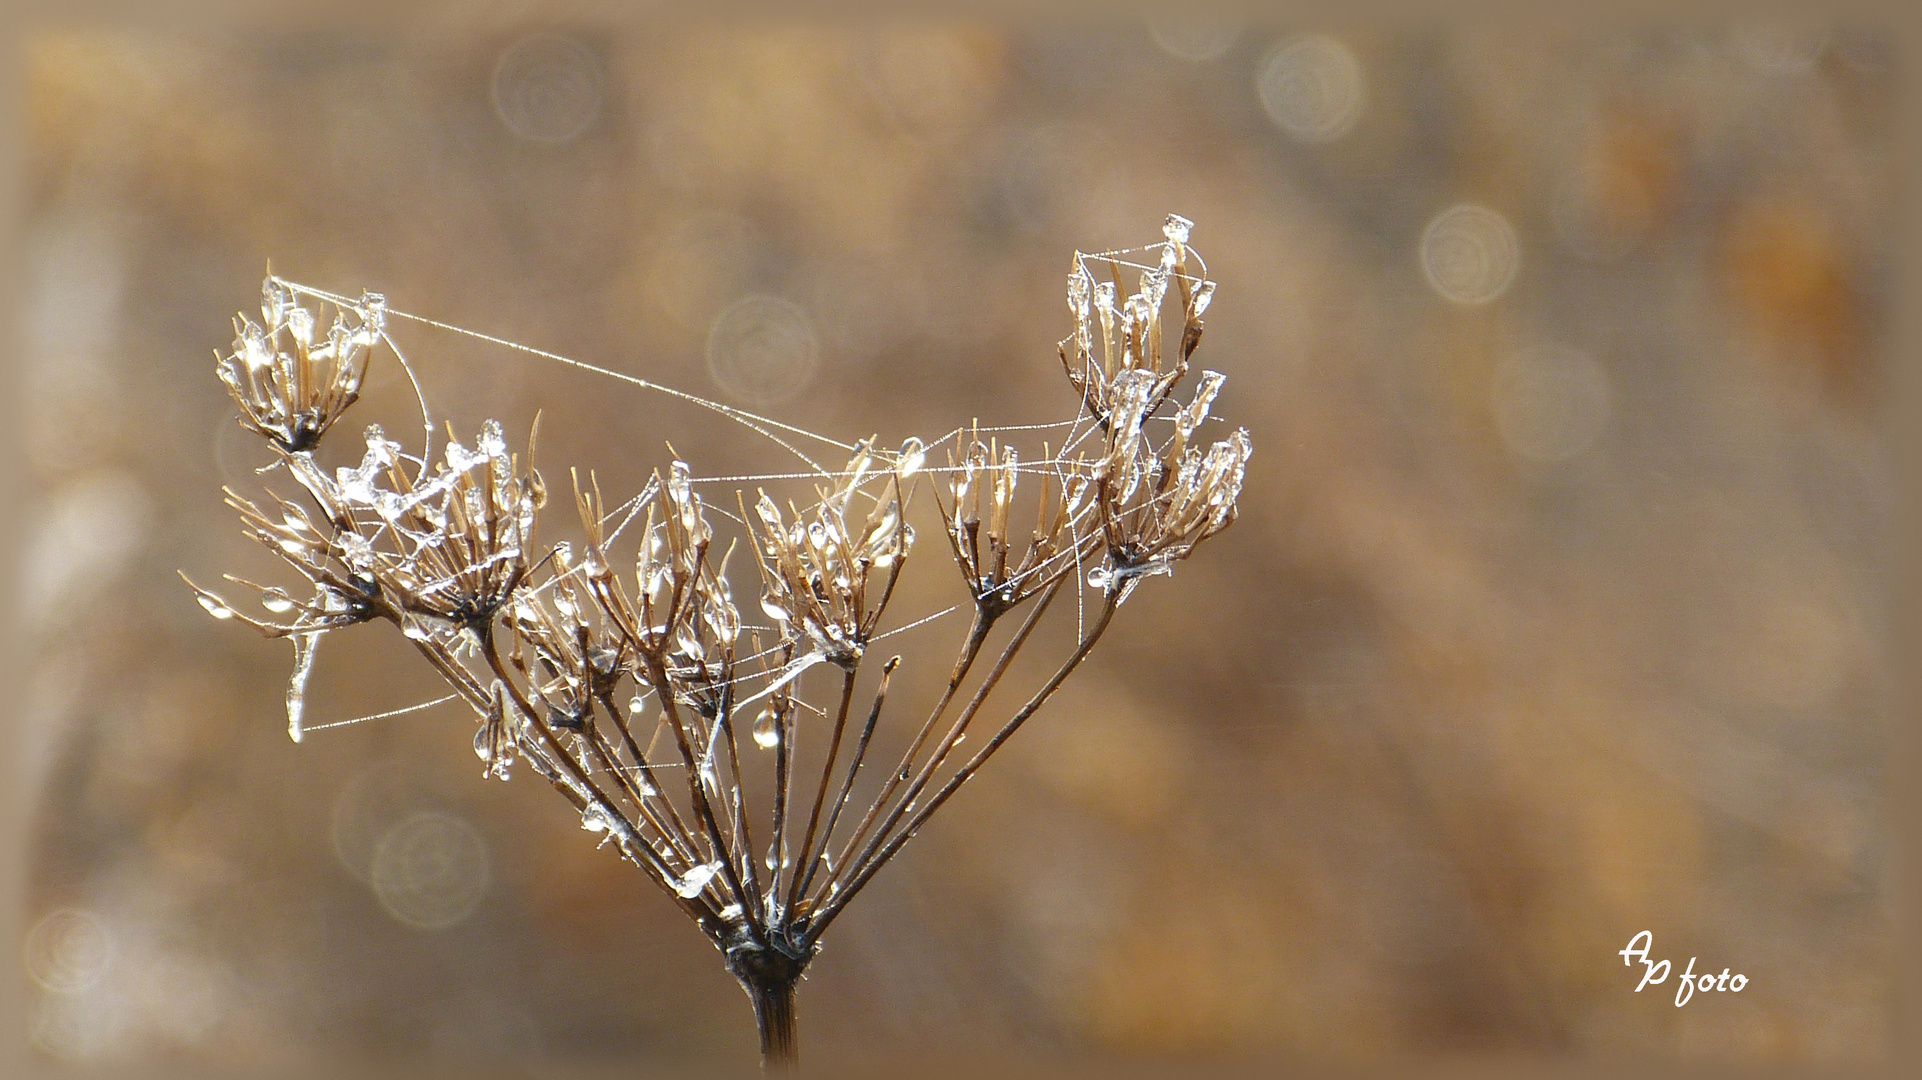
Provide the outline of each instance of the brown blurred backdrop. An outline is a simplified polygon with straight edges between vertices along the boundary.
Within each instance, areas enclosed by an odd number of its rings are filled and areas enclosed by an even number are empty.
[[[1891,737],[1891,457],[1886,444],[1896,56],[1889,37],[1856,26],[1334,31],[1192,19],[1147,23],[432,24],[403,29],[44,30],[27,38],[26,436],[31,495],[23,592],[30,681],[18,691],[35,815],[22,942],[32,1044],[51,1060],[268,1066],[398,1060],[750,1060],[748,1007],[699,934],[534,779],[481,783],[468,719],[450,708],[287,739],[280,710],[289,649],[205,616],[173,573],[267,572],[218,496],[261,463],[211,370],[270,260],[280,274],[641,375],[840,436],[931,437],[968,421],[1051,422],[1073,406],[1054,355],[1070,252],[1157,241],[1165,213],[1186,215],[1221,287],[1196,362],[1230,376],[1216,413],[1250,427],[1256,448],[1239,523],[1170,577],[1146,581],[1088,667],[839,921],[801,994],[803,1047],[817,1058],[913,1053],[1336,1057],[1533,1054],[1834,1063],[1879,1058],[1889,1037],[1893,978],[1885,760]],[[538,408],[550,484],[579,462],[629,491],[675,447],[710,475],[786,465],[745,431],[599,378],[402,325],[432,402],[466,434],[488,415],[523,433]],[[329,638],[309,706],[312,724],[408,705],[443,692],[379,630]],[[1659,957],[1747,974],[1748,988],[1674,1005],[1674,979],[1640,994],[1617,952],[1645,928]],[[964,627],[918,630],[901,693],[926,701]],[[404,384],[387,364],[349,424],[415,431]],[[393,884],[403,840],[436,858],[441,892]],[[731,349],[728,328],[747,318],[778,348]]]

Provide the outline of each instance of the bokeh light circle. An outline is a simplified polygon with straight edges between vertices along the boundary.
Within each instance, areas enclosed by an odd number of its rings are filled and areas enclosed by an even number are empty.
[[[484,839],[464,820],[449,813],[426,810],[403,819],[384,834],[374,850],[371,883],[380,905],[396,920],[419,929],[442,930],[461,923],[474,911],[488,887],[489,861]]]
[[[1610,411],[1609,380],[1601,365],[1585,354],[1569,348],[1549,347],[1525,351],[1509,358],[1498,370],[1493,388],[1493,406],[1499,434],[1510,451],[1527,460],[1548,464],[1566,461],[1590,449],[1605,427]]]
[[[1288,40],[1268,54],[1258,69],[1255,86],[1262,105],[1270,119],[1291,137],[1310,143],[1329,142],[1344,135],[1356,124],[1366,104],[1366,82],[1360,62],[1342,42],[1325,35],[1308,35]]]
[[[592,51],[579,41],[558,34],[542,33],[522,38],[502,53],[494,68],[490,88],[494,109],[501,122],[517,137],[544,144],[563,144],[582,135],[598,120],[603,106],[604,87],[599,65]]]
[[[811,383],[818,365],[817,340],[810,318],[797,304],[775,297],[753,293],[734,302],[719,314],[711,326],[705,348],[710,373],[717,385],[734,397],[749,404],[763,406],[793,399]]]
[[[1437,293],[1450,301],[1470,305],[1486,304],[1502,295],[1509,287],[1520,267],[1520,246],[1513,227],[1503,215],[1486,207],[1463,203],[1441,212],[1425,228],[1420,243],[1420,262],[1426,280]]]
[[[47,913],[30,928],[24,939],[24,962],[27,973],[36,985],[51,993],[71,995],[84,993],[98,983],[112,964],[116,944],[111,930],[99,916],[77,908],[59,908]]]

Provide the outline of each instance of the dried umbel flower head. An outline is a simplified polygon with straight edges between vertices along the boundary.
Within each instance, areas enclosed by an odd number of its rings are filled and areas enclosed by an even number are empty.
[[[384,333],[385,301],[380,294],[364,293],[359,302],[338,312],[324,339],[316,339],[317,315],[300,304],[284,284],[269,276],[264,285],[261,324],[237,314],[232,352],[217,361],[217,372],[240,410],[239,423],[289,452],[308,451],[359,397],[371,351]],[[356,319],[351,325],[345,317],[350,310]]]
[[[1192,222],[1171,214],[1163,225],[1164,242],[1142,250],[1154,255],[1154,263],[1123,262],[1117,253],[1101,256],[1076,255],[1068,283],[1068,302],[1076,327],[1060,348],[1064,369],[1105,436],[1102,452],[1089,472],[1107,559],[1089,575],[1092,583],[1124,598],[1142,575],[1171,572],[1172,564],[1189,556],[1197,545],[1232,524],[1252,442],[1245,428],[1201,451],[1194,440],[1225,380],[1219,372],[1204,372],[1191,402],[1168,416],[1160,415],[1188,370],[1216,284],[1205,278],[1205,264],[1188,245]],[[1180,337],[1171,354],[1163,342],[1163,307],[1172,300],[1182,321]],[[1116,298],[1125,265],[1140,271],[1139,288],[1118,303]],[[1174,431],[1157,445],[1152,424],[1171,423]]]
[[[708,554],[714,533],[701,498],[692,491],[688,464],[676,460],[665,480],[656,472],[633,506],[647,508],[636,560],[635,589],[631,595],[609,566],[605,525],[608,516],[597,487],[583,491],[576,480],[577,507],[587,539],[585,558],[577,568],[616,636],[615,650],[660,657],[692,671],[706,671],[710,663],[731,653],[742,624],[726,574],[727,555],[716,566]]]
[[[1116,406],[1107,431],[1107,452],[1095,468],[1095,486],[1109,562],[1092,581],[1107,588],[1122,588],[1139,575],[1170,572],[1172,562],[1187,558],[1198,544],[1233,524],[1252,443],[1245,427],[1202,451],[1190,442],[1226,378],[1215,371],[1204,372],[1193,401],[1173,415],[1174,433],[1156,449],[1146,428],[1158,382],[1148,371],[1125,371],[1116,382]]]
[[[904,510],[899,473],[881,469],[870,438],[859,445],[834,487],[817,487],[818,502],[809,513],[793,509],[792,523],[764,491],[754,507],[762,529],[756,539],[764,586],[762,610],[787,632],[797,635],[828,661],[846,669],[860,659],[899,576],[913,541],[913,529],[902,520]],[[883,574],[877,602],[870,604],[870,578],[877,569]],[[863,486],[877,477],[883,477],[878,497]]]
[[[238,618],[271,637],[291,637],[296,643],[296,666],[288,697],[289,733],[299,741],[304,686],[321,633],[379,617],[394,622],[415,642],[474,638],[487,630],[527,575],[537,512],[546,493],[537,473],[522,473],[519,458],[508,451],[499,423],[487,421],[473,451],[451,438],[433,474],[420,467],[410,476],[402,449],[376,425],[368,427],[362,464],[329,477],[307,451],[280,451],[282,464],[311,498],[320,522],[305,507],[274,496],[278,518],[228,488],[226,501],[241,514],[244,531],[305,576],[315,594],[302,604],[284,590],[229,578],[257,592],[268,614],[294,617],[284,622],[243,617],[222,597],[189,581],[204,607],[219,618]]]
[[[485,422],[472,450],[451,437],[431,476],[422,468],[410,477],[398,443],[387,439],[378,424],[367,429],[367,450],[358,468],[341,468],[330,478],[304,452],[287,456],[288,467],[336,529],[328,555],[345,565],[356,579],[371,583],[391,607],[404,615],[403,630],[411,637],[483,627],[502,609],[526,574],[534,541],[535,512],[545,502],[545,488],[537,473],[523,473],[518,456],[510,453],[497,420]]]
[[[1083,462],[1072,462],[1060,473],[1046,465],[1037,468],[1041,488],[1037,518],[1020,560],[1010,565],[1015,542],[1012,521],[1021,466],[1014,446],[1001,446],[992,436],[985,444],[975,430],[959,460],[951,456],[947,483],[949,504],[937,500],[956,562],[978,607],[997,616],[1050,585],[1056,576],[1094,553],[1101,543],[1098,531],[1086,528],[1092,507],[1088,496],[1092,486]],[[1043,460],[1050,457],[1044,443]]]
[[[1159,253],[1155,264],[1144,266],[1119,260],[1117,252],[1107,256],[1076,253],[1068,279],[1067,302],[1076,324],[1073,333],[1059,344],[1060,355],[1069,380],[1081,395],[1090,413],[1104,428],[1119,405],[1123,378],[1133,371],[1150,375],[1149,413],[1159,406],[1185,374],[1204,327],[1202,317],[1212,299],[1216,283],[1190,273],[1190,263],[1201,261],[1187,244],[1193,223],[1177,215],[1169,215],[1162,228],[1166,240],[1145,250]],[[1171,356],[1164,354],[1163,307],[1172,297],[1182,331]],[[1136,290],[1122,297],[1124,265],[1140,271]]]
[[[832,922],[888,862],[1081,665],[1142,578],[1169,569],[1233,522],[1251,445],[1246,430],[1203,446],[1222,376],[1204,372],[1189,404],[1175,403],[1214,286],[1188,242],[1188,222],[1170,216],[1162,244],[1077,258],[1068,298],[1077,323],[1061,354],[1078,401],[1060,450],[1025,456],[1003,438],[1011,429],[974,427],[886,452],[871,438],[852,445],[648,383],[774,440],[814,470],[813,503],[734,496],[739,516],[701,499],[692,467],[677,459],[631,499],[610,508],[591,472],[573,483],[584,544],[536,547],[536,520],[547,496],[539,473],[509,449],[498,422],[485,423],[471,449],[457,440],[415,457],[373,425],[358,466],[324,470],[311,450],[356,399],[367,358],[388,317],[416,319],[367,296],[319,344],[291,286],[269,279],[264,326],[246,323],[221,375],[304,497],[260,503],[228,491],[246,532],[305,579],[308,596],[232,579],[258,593],[267,618],[243,617],[222,597],[194,586],[207,611],[295,643],[287,700],[290,734],[301,738],[304,689],[321,636],[358,623],[391,623],[476,717],[473,747],[487,776],[508,779],[522,762],[566,799],[587,831],[631,861],[714,942],[752,1001],[769,1061],[793,1055],[793,991]],[[877,640],[947,614],[882,628],[915,538],[906,518],[913,490],[926,481],[968,596],[946,611],[971,610],[971,622],[939,697],[914,728],[898,761],[870,762],[899,656],[869,665]],[[1064,590],[1075,590],[1074,645],[1037,687],[1008,704],[1017,661]],[[731,587],[730,558],[744,541],[757,567],[763,627],[745,625]],[[846,467],[830,473],[781,436],[812,437],[850,452]],[[1180,340],[1163,346],[1163,308],[1174,299]],[[953,438],[946,469],[926,467],[930,449]],[[1139,286],[1118,301],[1122,268],[1141,271]],[[1096,611],[1083,612],[1082,581],[1102,591]],[[613,567],[631,556],[632,578]]]

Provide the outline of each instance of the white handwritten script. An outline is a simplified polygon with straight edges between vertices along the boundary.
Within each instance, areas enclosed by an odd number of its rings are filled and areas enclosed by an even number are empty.
[[[1698,989],[1702,992],[1739,992],[1749,983],[1745,975],[1738,973],[1731,976],[1730,970],[1725,968],[1719,976],[1709,972],[1696,977],[1694,970],[1697,958],[1691,957],[1686,970],[1679,977],[1675,1005],[1683,1007]],[[1664,983],[1671,971],[1671,963],[1667,959],[1651,962],[1648,957],[1652,944],[1652,931],[1644,930],[1634,936],[1626,948],[1620,951],[1625,967],[1639,959],[1645,967],[1640,982],[1635,989],[1638,993],[1647,985]]]

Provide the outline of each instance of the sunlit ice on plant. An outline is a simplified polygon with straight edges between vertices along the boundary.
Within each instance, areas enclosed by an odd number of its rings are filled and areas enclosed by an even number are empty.
[[[260,501],[226,491],[246,533],[291,569],[292,586],[226,579],[251,593],[259,615],[189,580],[205,610],[295,645],[286,721],[295,742],[305,734],[304,692],[323,637],[364,623],[385,624],[471,709],[483,777],[507,780],[526,768],[561,794],[596,843],[613,846],[709,937],[751,1000],[766,1064],[796,1060],[795,989],[833,922],[866,885],[1082,664],[1131,594],[1233,523],[1252,445],[1245,428],[1211,441],[1204,432],[1225,377],[1210,370],[1188,379],[1215,285],[1189,240],[1192,223],[1171,214],[1157,244],[1073,258],[1066,289],[1072,328],[1058,349],[1075,415],[1055,425],[970,426],[884,448],[874,437],[848,442],[524,345],[521,351],[600,372],[707,410],[778,446],[809,469],[813,491],[804,503],[738,488],[717,506],[696,489],[712,486],[685,461],[668,461],[632,496],[610,501],[593,472],[568,471],[568,495],[585,540],[541,545],[541,515],[561,512],[535,460],[539,419],[520,450],[491,419],[466,443],[449,428],[442,445],[412,369],[422,428],[418,453],[370,424],[358,466],[322,469],[313,452],[356,402],[370,362],[407,363],[388,330],[395,320],[432,321],[391,308],[377,293],[351,298],[269,276],[258,323],[243,315],[216,370],[240,410],[239,423],[273,448],[266,474],[292,481]],[[970,623],[937,700],[917,709],[889,699],[890,676],[907,660],[883,647],[889,636],[931,620],[891,618],[890,606],[910,559],[926,546],[907,519],[917,494],[934,502],[957,598]],[[1075,626],[1072,645],[1037,686],[1012,687],[1008,670],[1050,612]],[[900,759],[870,759],[883,723],[913,732]],[[1027,455],[1008,438],[1040,430],[1058,434]],[[968,754],[959,750],[978,722],[989,734]]]

